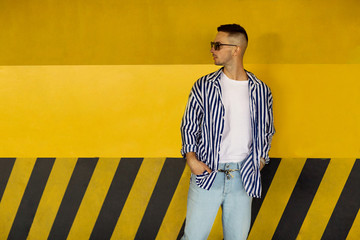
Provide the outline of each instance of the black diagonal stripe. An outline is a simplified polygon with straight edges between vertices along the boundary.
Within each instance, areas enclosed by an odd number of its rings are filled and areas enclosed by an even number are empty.
[[[321,239],[324,240],[332,239],[341,240],[345,240],[351,228],[360,207],[360,159],[357,159],[352,169],[342,192],[336,205],[334,210]]]
[[[77,162],[63,198],[57,214],[50,232],[48,239],[66,239],[70,230],[75,217],[82,200],[85,193],[94,170],[98,161],[98,158],[79,158]]]
[[[155,239],[172,198],[185,167],[185,163],[184,159],[180,158],[167,158],[165,162],[151,197],[142,220],[138,229],[135,239]]]
[[[177,240],[181,240],[181,239],[184,234],[185,224],[186,220],[184,220],[184,221],[181,228],[177,237]]]
[[[144,158],[122,158],[119,164],[102,207],[92,232],[90,239],[96,240],[101,239],[110,239],[129,193]]]
[[[52,168],[55,160],[55,158],[38,158],[36,161],[23,196],[11,229],[9,234],[8,239],[26,239],[28,234],[36,212],[39,203]]]
[[[293,191],[282,216],[275,232],[272,239],[296,239],[297,236],[315,195],[323,177],[329,163],[330,159],[307,159]]]
[[[264,199],[270,186],[276,172],[281,160],[280,158],[271,158],[270,163],[265,166],[262,170],[261,172],[262,192],[262,197],[260,198],[254,198],[252,202],[251,226],[251,228],[256,218]]]
[[[0,158],[0,203],[4,192],[9,178],[15,161],[15,158]]]

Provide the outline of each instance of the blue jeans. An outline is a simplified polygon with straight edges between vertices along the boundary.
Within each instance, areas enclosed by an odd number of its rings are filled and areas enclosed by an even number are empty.
[[[189,188],[187,206],[186,223],[184,233],[182,240],[198,240],[207,239],[220,206],[222,207],[222,214],[223,232],[225,240],[246,239],[249,231],[251,218],[251,208],[252,198],[248,196],[244,189],[240,176],[240,171],[232,172],[233,177],[228,178],[224,172],[218,172],[215,179],[214,183],[209,191],[198,187],[195,180],[196,175],[192,174]],[[220,164],[219,169],[227,170],[228,169],[240,169],[242,163],[223,163],[225,164]]]

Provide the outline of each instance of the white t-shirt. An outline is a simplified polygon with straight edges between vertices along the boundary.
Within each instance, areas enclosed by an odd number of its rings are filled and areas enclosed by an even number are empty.
[[[239,81],[230,79],[222,72],[220,83],[222,90],[222,99],[225,109],[224,128],[220,145],[220,163],[235,162],[242,162],[248,155],[252,140],[249,97],[248,85],[248,81]]]

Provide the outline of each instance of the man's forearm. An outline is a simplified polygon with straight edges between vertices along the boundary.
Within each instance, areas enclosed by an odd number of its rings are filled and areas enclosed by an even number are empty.
[[[197,161],[197,157],[195,152],[189,152],[187,153],[186,154],[186,160],[190,159],[191,160],[195,158]]]

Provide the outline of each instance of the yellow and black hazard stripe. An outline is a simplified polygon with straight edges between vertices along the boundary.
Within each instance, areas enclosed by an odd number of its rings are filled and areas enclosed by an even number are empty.
[[[0,158],[0,239],[179,239],[183,232],[186,210],[186,199],[190,172],[183,159],[178,158]],[[252,223],[249,239],[360,239],[360,159],[342,159],[338,158],[328,159],[312,158],[306,159],[272,158],[270,164],[262,170],[263,199],[254,199],[252,209]],[[221,214],[220,210],[208,239],[222,239]]]

